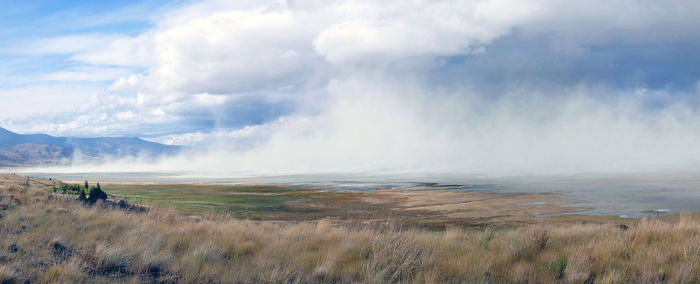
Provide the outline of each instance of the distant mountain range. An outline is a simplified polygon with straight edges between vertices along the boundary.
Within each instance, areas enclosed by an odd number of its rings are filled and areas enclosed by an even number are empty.
[[[107,158],[146,157],[152,158],[169,155],[174,155],[183,150],[183,146],[166,145],[147,141],[134,137],[77,138],[63,137],[56,137],[44,134],[34,134],[24,135],[12,132],[0,127],[0,166],[20,166],[55,165],[68,162],[75,158],[86,160],[97,160]]]

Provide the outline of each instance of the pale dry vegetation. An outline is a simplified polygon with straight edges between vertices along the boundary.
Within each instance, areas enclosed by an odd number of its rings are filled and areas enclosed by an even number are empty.
[[[285,222],[236,220],[223,215],[209,215],[197,219],[163,209],[152,209],[146,213],[119,210],[98,205],[91,207],[43,190],[13,185],[0,189],[0,282],[7,283],[30,281],[50,283],[115,282],[255,283],[363,282],[367,283],[406,282],[482,282],[541,283],[698,282],[700,277],[700,223],[689,216],[669,220],[647,219],[638,222],[627,229],[608,224],[551,225],[541,222],[516,228],[498,228],[476,229],[452,227],[444,231],[428,231],[415,228],[403,228],[397,224],[371,225],[323,220],[315,222]]]

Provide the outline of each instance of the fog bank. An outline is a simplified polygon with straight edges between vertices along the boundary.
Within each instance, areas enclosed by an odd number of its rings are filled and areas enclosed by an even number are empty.
[[[234,131],[236,135],[209,138],[214,140],[210,149],[187,152],[179,156],[152,161],[138,159],[116,160],[95,164],[76,161],[68,167],[49,169],[45,171],[110,172],[185,172],[206,176],[241,176],[322,173],[437,173],[504,175],[603,173],[700,169],[700,149],[696,146],[700,138],[700,118],[691,103],[682,100],[671,104],[653,105],[644,90],[621,94],[609,89],[580,86],[575,88],[559,89],[557,94],[518,90],[494,97],[465,90],[438,91],[410,83],[404,84],[362,80],[331,81],[328,88],[328,100],[314,113],[289,115],[265,124]],[[251,139],[256,142],[242,148],[230,147]]]

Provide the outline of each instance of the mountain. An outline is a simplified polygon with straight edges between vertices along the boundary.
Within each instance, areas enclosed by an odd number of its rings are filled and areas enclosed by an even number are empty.
[[[63,137],[56,137],[44,134],[34,134],[22,135],[0,127],[0,166],[54,165],[69,162],[72,158],[79,157],[84,160],[97,160],[107,158],[144,157],[152,158],[176,154],[183,150],[183,146],[166,145],[147,141],[134,137],[77,138]]]

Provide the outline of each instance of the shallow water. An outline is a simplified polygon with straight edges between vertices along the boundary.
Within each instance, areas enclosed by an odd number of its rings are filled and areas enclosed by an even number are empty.
[[[125,182],[188,183],[232,184],[283,184],[319,186],[322,190],[333,191],[359,191],[417,187],[443,191],[466,190],[499,193],[554,193],[566,198],[581,201],[581,205],[590,206],[594,209],[581,213],[592,215],[612,215],[637,218],[650,215],[651,210],[663,209],[668,210],[667,214],[691,212],[700,212],[700,173],[645,173],[539,176],[504,177],[492,177],[461,175],[433,174],[372,175],[362,174],[348,174],[298,175],[245,177],[236,178],[206,177],[188,173],[40,173],[23,171],[23,173],[32,176],[65,180],[79,180]]]

